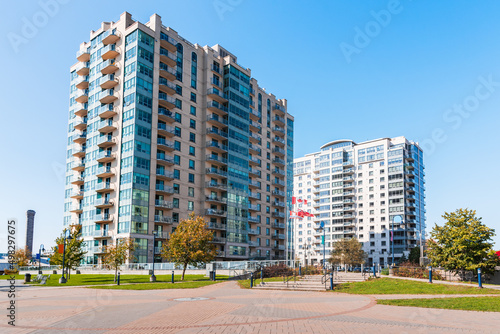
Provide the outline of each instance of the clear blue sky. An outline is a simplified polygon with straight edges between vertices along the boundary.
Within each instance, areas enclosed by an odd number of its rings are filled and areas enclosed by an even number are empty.
[[[24,246],[26,210],[36,209],[34,248],[52,245],[62,226],[64,175],[69,89],[69,68],[74,62],[80,42],[88,40],[90,30],[99,28],[102,21],[117,21],[122,12],[129,11],[137,21],[147,22],[152,13],[158,13],[165,23],[193,43],[213,45],[219,43],[236,55],[240,63],[250,68],[260,84],[279,97],[288,99],[288,109],[295,117],[295,157],[318,150],[321,145],[334,139],[347,138],[357,141],[402,135],[425,144],[427,211],[427,225],[442,224],[441,213],[463,207],[475,208],[486,225],[500,230],[498,166],[500,159],[496,148],[500,142],[500,19],[500,1],[469,2],[465,1],[315,1],[208,0],[190,1],[65,1],[44,16],[42,3],[53,3],[58,0],[8,2],[0,13],[2,79],[0,83],[0,220],[0,252],[5,250],[6,219],[12,217],[19,218],[18,242]],[[26,22],[38,23],[37,31],[25,30]],[[496,248],[500,248],[500,236],[496,236]],[[14,44],[12,38],[25,38]],[[470,110],[455,108],[464,104]]]

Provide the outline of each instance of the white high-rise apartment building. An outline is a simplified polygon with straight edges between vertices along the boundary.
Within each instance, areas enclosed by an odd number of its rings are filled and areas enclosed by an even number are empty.
[[[367,264],[390,265],[393,251],[395,263],[404,255],[407,256],[413,247],[417,247],[425,236],[425,177],[422,151],[418,144],[403,137],[378,139],[359,143],[349,140],[338,140],[323,145],[319,151],[294,160],[294,196],[299,199],[307,200],[307,204],[302,203],[295,205],[294,209],[301,209],[315,214],[314,218],[295,219],[294,228],[296,259],[305,264],[318,264],[323,262],[323,251],[321,221],[325,227],[325,256],[327,261],[334,242],[341,239],[356,238],[363,243],[363,248],[368,254]],[[397,216],[401,216],[402,222],[395,225],[392,233],[392,223]]]

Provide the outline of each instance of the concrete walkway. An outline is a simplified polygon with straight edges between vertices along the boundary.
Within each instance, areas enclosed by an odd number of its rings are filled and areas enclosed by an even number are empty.
[[[20,288],[16,297],[16,328],[7,325],[6,308],[9,304],[6,293],[0,294],[0,309],[4,310],[1,318],[0,333],[179,333],[357,333],[361,332],[378,333],[407,333],[411,332],[434,333],[497,333],[500,326],[499,313],[431,309],[377,305],[375,297],[327,292],[257,290],[240,289],[236,282],[226,282],[195,289],[147,290],[143,291],[121,290],[104,290],[84,288]]]

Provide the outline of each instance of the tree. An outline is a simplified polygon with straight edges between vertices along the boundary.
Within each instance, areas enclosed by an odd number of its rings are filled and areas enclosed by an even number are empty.
[[[206,263],[214,260],[216,256],[216,249],[215,245],[211,243],[213,236],[212,232],[206,228],[206,223],[203,217],[195,216],[192,212],[187,219],[181,221],[167,243],[163,245],[161,253],[162,257],[179,265],[183,265],[182,280],[184,280],[185,271],[188,265],[198,265],[201,263]]]
[[[128,258],[133,259],[133,254],[131,253],[135,250],[135,245],[132,239],[129,238],[125,239],[117,239],[115,245],[106,246],[104,255],[102,257],[102,263],[106,268],[115,270],[115,283],[117,279],[118,268],[125,263]]]
[[[60,237],[55,240],[56,244],[53,248],[53,254],[50,259],[50,263],[54,265],[62,265],[63,261],[63,254],[58,251],[58,245],[63,245],[64,241],[64,236],[67,232],[65,231],[69,230],[70,232],[71,239],[66,238],[66,244],[64,256],[64,266],[68,271],[68,279],[71,270],[79,266],[82,262],[86,253],[83,249],[84,241],[81,236],[81,225],[70,225],[69,227],[64,229]]]
[[[13,261],[18,267],[27,266],[29,263],[31,259],[28,255],[28,252],[24,249],[18,248],[20,249],[15,250],[14,254],[13,255]]]
[[[476,217],[476,211],[467,209],[458,209],[454,212],[450,213],[445,212],[442,217],[446,220],[444,226],[435,225],[431,233],[431,238],[428,242],[427,255],[433,266],[440,266],[463,276],[466,271],[476,271],[479,267],[486,273],[492,273],[498,260],[493,249],[492,237],[495,235],[494,230],[486,226],[481,222],[481,218]]]
[[[341,264],[345,266],[352,265],[357,265],[362,264],[366,261],[367,255],[362,248],[362,244],[355,237],[350,239],[342,239],[334,243],[333,248],[329,262],[333,264]]]
[[[420,247],[415,247],[411,249],[408,258],[409,262],[410,262],[415,265],[418,266],[420,265]]]

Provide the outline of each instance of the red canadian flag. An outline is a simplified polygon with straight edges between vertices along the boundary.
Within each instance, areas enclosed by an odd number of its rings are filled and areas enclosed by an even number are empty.
[[[298,216],[296,212],[292,211],[290,211],[290,219],[292,219],[303,218],[299,216],[299,214]]]
[[[292,197],[292,205],[295,205],[296,203],[296,197]]]

